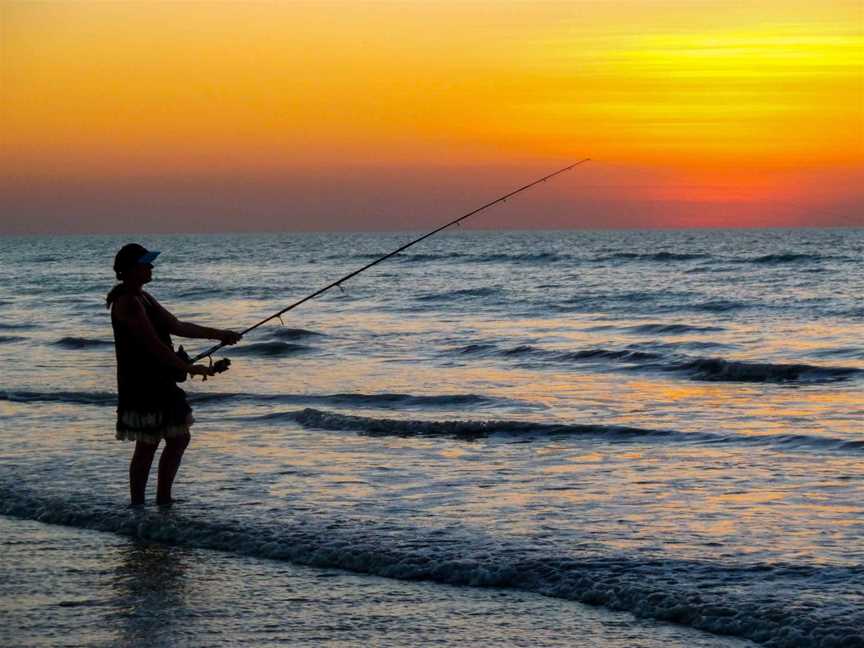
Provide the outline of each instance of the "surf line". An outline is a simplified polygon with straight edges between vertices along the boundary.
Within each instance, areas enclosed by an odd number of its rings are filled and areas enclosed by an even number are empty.
[[[336,287],[341,288],[341,284],[374,266],[396,255],[430,237],[479,213],[518,194],[589,161],[589,157],[558,170],[495,199],[437,228],[387,254],[380,257],[358,269],[346,275],[247,328],[240,333],[244,336],[266,323],[278,318],[287,312],[316,297]],[[210,358],[215,352],[224,347],[225,343],[220,343],[200,353],[189,361],[194,363],[205,358]]]

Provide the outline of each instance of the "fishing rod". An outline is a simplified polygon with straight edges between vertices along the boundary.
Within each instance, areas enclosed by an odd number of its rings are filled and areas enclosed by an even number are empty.
[[[586,158],[547,175],[495,199],[439,227],[385,255],[348,274],[249,327],[239,334],[243,336],[270,321],[279,318],[285,313],[318,296],[335,287],[341,287],[341,284],[374,266],[398,254],[420,242],[474,215],[508,199],[526,190],[591,160]],[[227,345],[220,343],[202,352],[189,360],[193,363],[210,356],[221,348]]]

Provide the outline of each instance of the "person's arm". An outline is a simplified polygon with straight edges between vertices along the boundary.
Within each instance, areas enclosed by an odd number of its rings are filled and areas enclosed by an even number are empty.
[[[149,293],[147,295],[157,314],[164,322],[171,334],[186,338],[218,340],[224,344],[232,345],[239,341],[241,337],[238,333],[228,330],[217,329],[181,321],[166,309]]]
[[[183,360],[170,347],[160,340],[139,299],[133,296],[125,296],[118,299],[115,304],[116,316],[128,326],[131,333],[159,363],[171,368],[190,375],[215,375],[215,371],[211,368],[203,365],[194,365]]]
[[[176,322],[171,330],[172,333],[179,336],[189,338],[218,340],[224,344],[231,345],[239,341],[241,337],[240,334],[233,331],[227,330],[216,329],[198,325],[193,323],[176,320]]]

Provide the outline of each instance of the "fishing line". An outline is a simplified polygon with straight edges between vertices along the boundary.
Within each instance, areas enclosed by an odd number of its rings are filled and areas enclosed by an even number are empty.
[[[341,288],[341,284],[374,266],[400,253],[418,243],[474,215],[508,199],[534,186],[550,179],[590,160],[590,158],[586,158],[536,180],[489,202],[439,227],[350,273],[247,328],[240,333],[243,336],[273,319],[280,319],[283,314],[320,295],[335,287]],[[192,364],[211,355],[215,352],[224,347],[226,343],[221,343],[204,351],[191,359]]]

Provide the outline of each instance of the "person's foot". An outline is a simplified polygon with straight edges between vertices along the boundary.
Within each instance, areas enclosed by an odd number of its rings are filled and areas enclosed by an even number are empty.
[[[183,500],[171,498],[167,499],[168,500],[162,499],[157,499],[156,504],[161,507],[169,507],[176,503],[182,502]]]
[[[133,502],[128,503],[127,508],[135,510],[142,509],[145,507],[145,502],[141,501],[142,502],[133,501]]]

